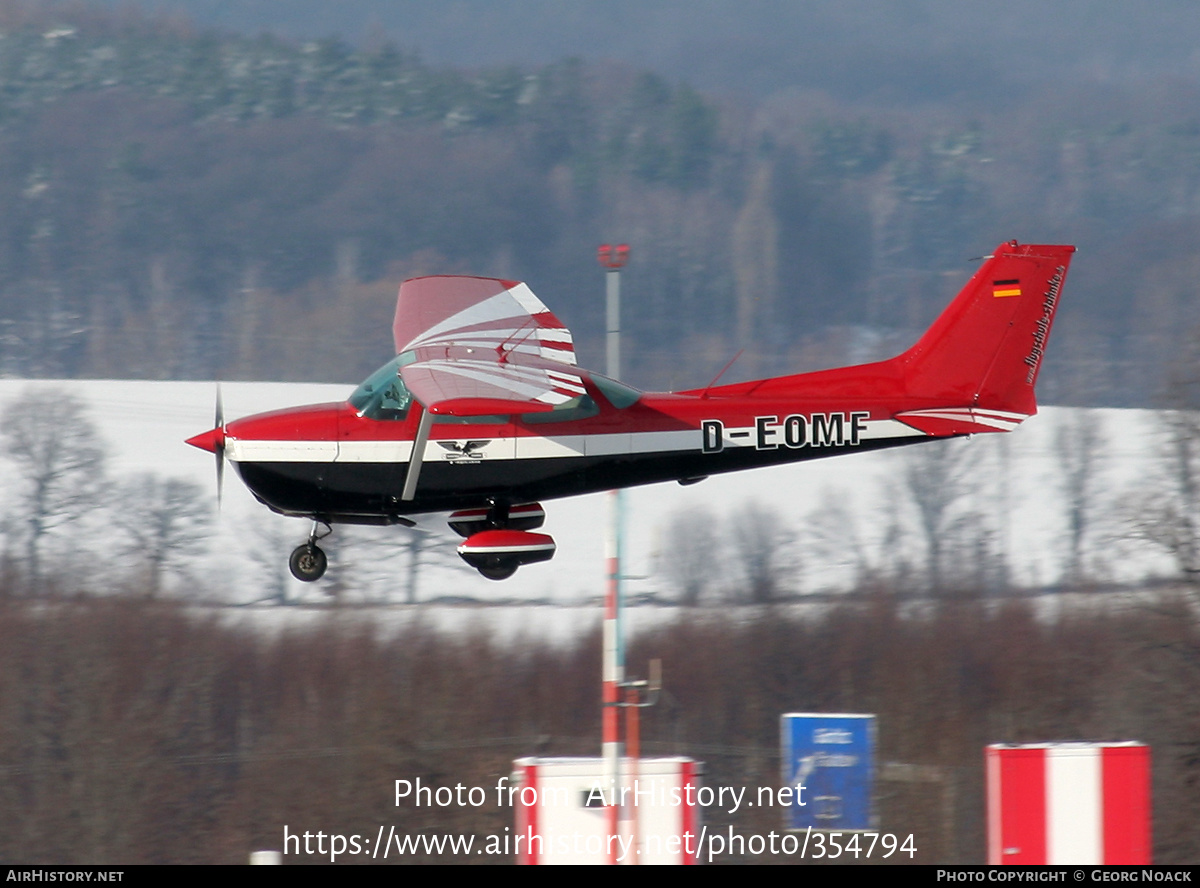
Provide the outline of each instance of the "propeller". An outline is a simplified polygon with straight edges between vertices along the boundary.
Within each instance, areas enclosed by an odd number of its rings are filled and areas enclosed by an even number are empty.
[[[217,495],[219,512],[222,503],[223,485],[223,478],[225,466],[225,429],[223,403],[220,384],[218,381],[216,391],[214,428],[221,430],[215,441],[214,451],[216,462]]]
[[[220,383],[217,384],[214,429],[188,439],[187,443],[200,449],[207,450],[215,454],[216,460],[216,468],[218,503],[218,508],[220,508],[222,498],[225,457],[225,440],[226,432]]]

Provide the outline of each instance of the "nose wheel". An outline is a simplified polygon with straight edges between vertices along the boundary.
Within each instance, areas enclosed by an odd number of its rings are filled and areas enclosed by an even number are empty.
[[[289,569],[294,577],[303,582],[315,582],[325,574],[328,564],[326,553],[315,544],[333,531],[331,526],[325,522],[314,520],[308,541],[295,549],[289,559]],[[319,532],[322,525],[325,529],[324,533]]]
[[[305,544],[296,548],[292,553],[289,560],[289,567],[292,574],[296,579],[305,582],[313,582],[319,579],[325,574],[328,563],[327,557],[323,550],[314,544]]]

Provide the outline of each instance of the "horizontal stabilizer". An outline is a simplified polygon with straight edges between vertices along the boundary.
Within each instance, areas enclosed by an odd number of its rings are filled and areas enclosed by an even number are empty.
[[[929,435],[943,436],[1012,431],[1029,416],[1023,414],[967,408],[941,408],[901,412],[895,415],[896,419]]]

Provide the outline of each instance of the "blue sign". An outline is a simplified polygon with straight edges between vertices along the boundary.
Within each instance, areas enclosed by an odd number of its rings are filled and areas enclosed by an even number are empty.
[[[791,807],[785,809],[785,828],[796,830],[809,828],[823,830],[869,830],[874,827],[873,794],[875,739],[875,715],[790,713],[781,716],[783,786],[791,789]]]

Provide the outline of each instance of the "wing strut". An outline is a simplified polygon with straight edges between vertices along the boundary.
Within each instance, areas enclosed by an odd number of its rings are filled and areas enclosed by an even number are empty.
[[[424,454],[434,417],[432,413],[425,407],[421,406],[422,412],[413,446],[413,450],[401,497],[402,501],[410,501],[414,499],[417,484],[423,462]]]

